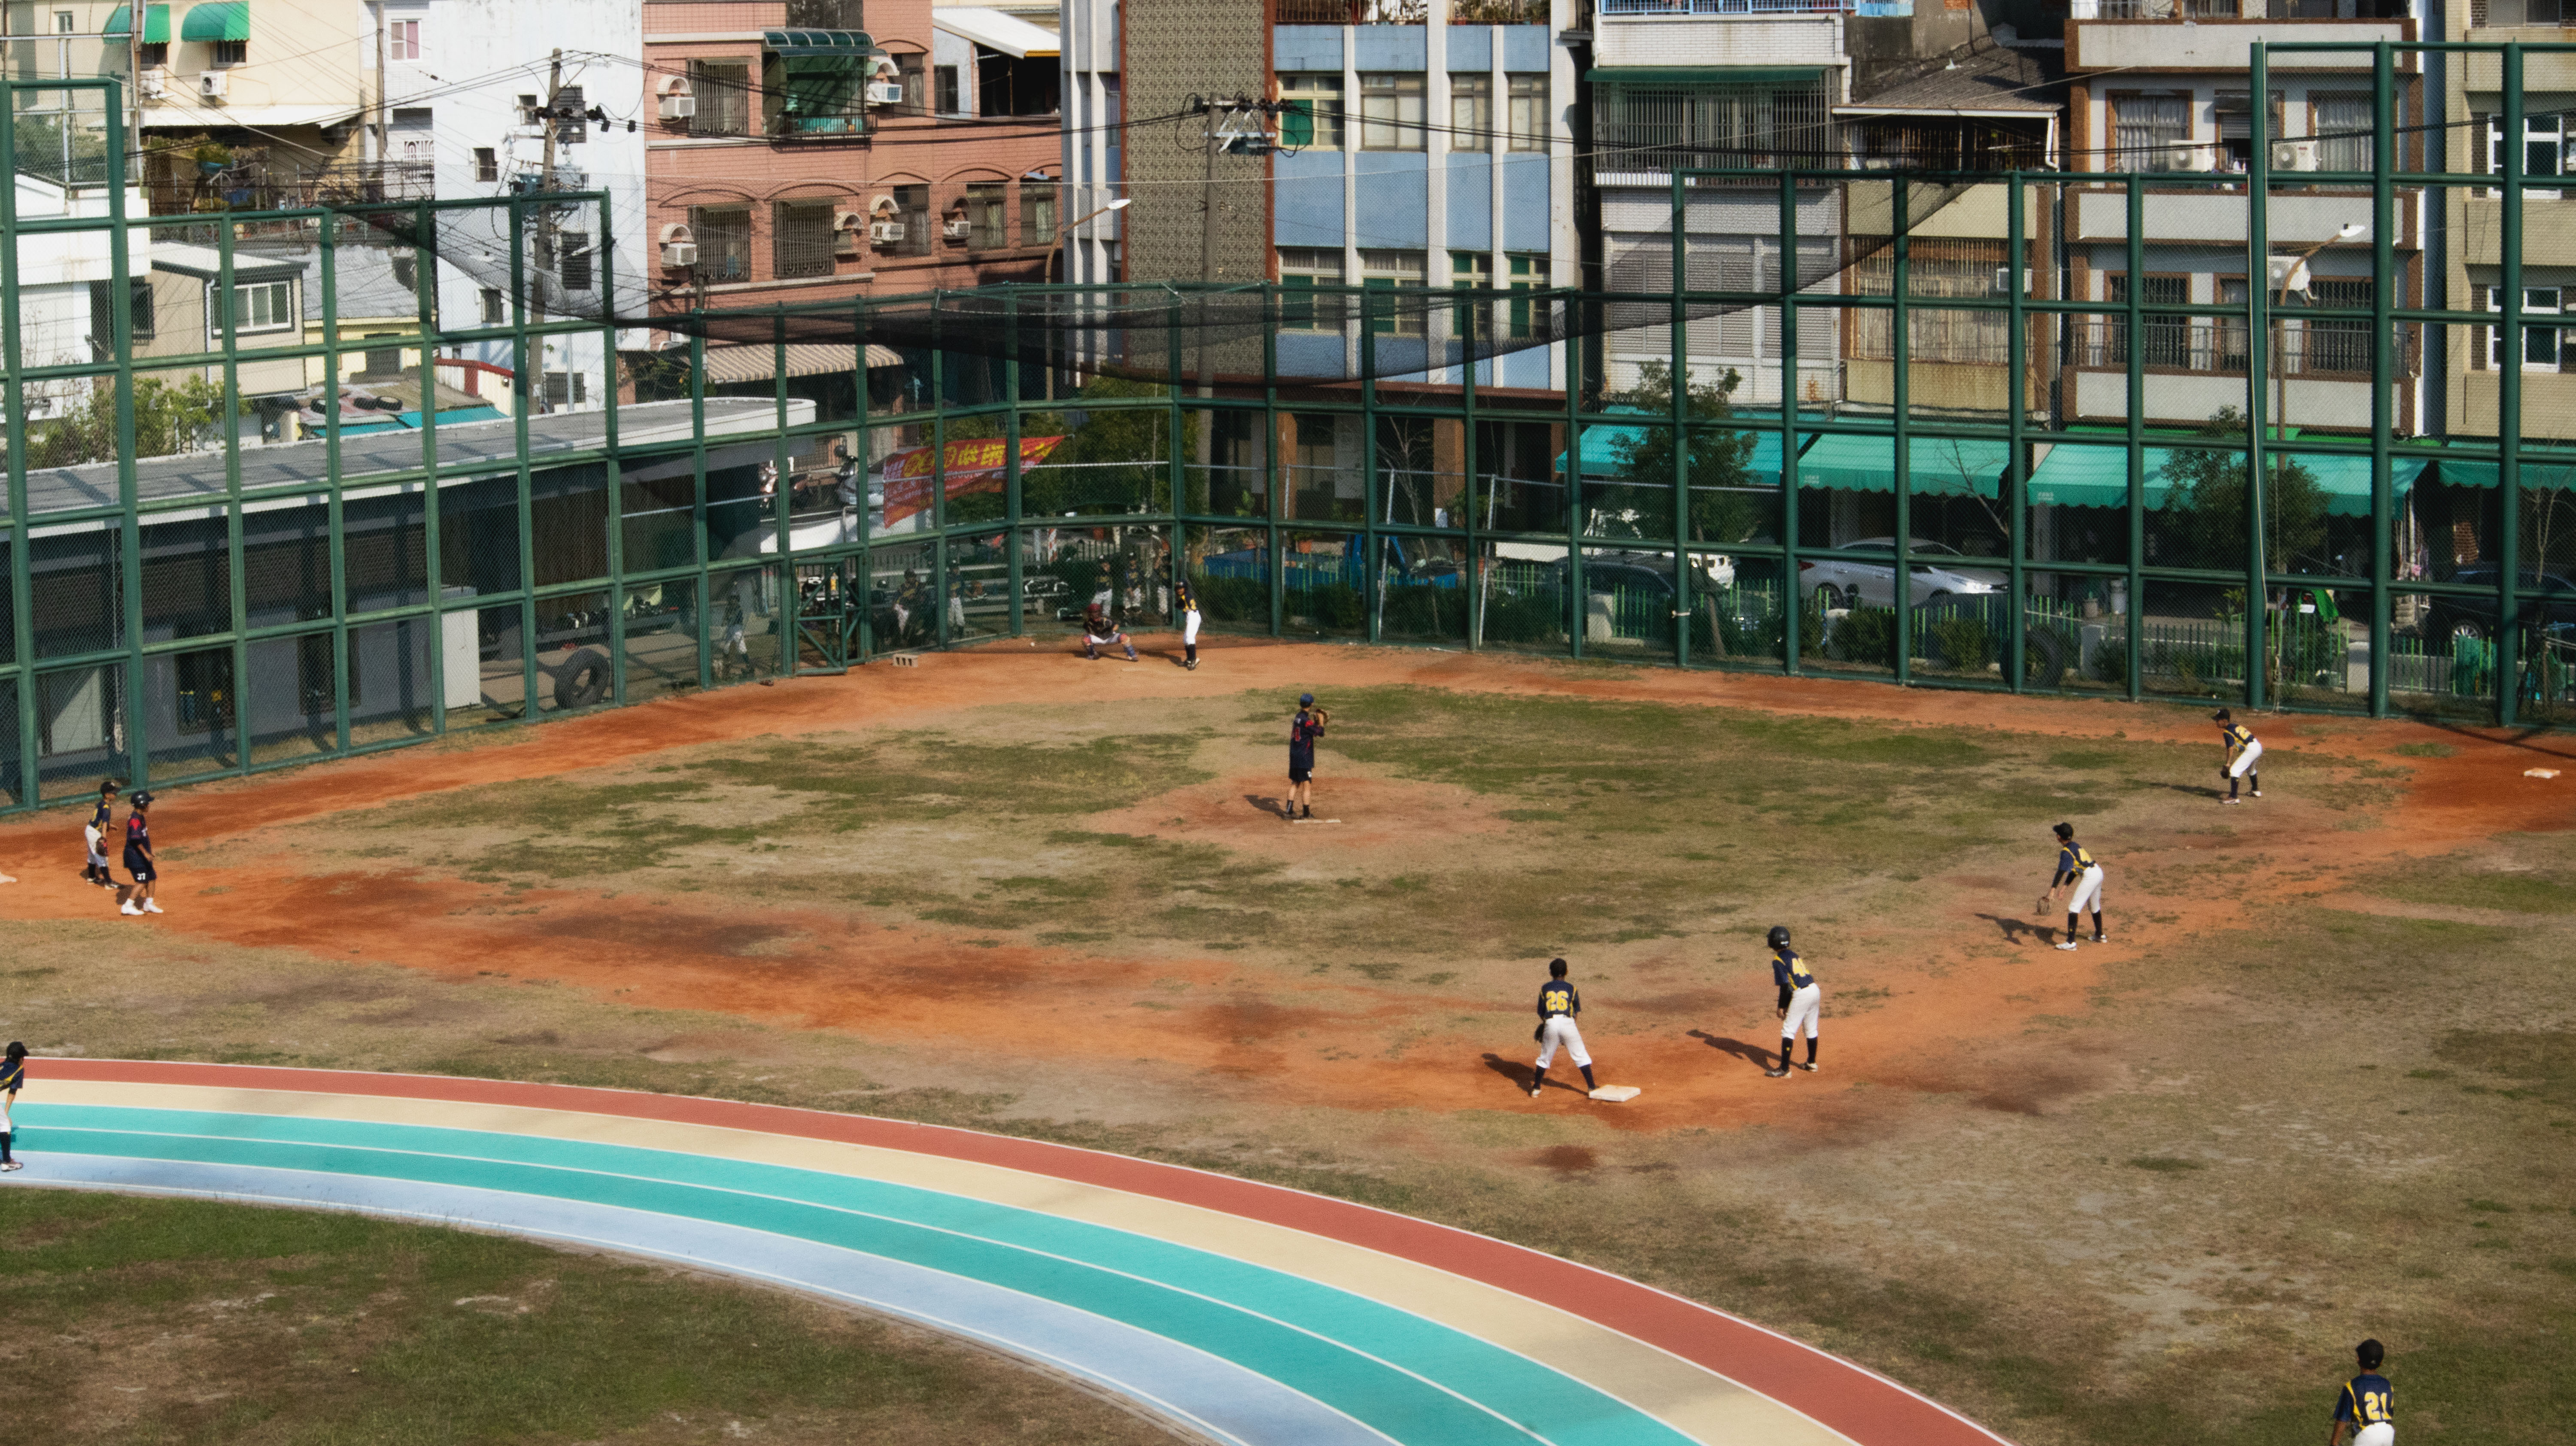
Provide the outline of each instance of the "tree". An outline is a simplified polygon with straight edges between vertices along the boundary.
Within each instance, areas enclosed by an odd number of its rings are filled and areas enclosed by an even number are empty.
[[[1742,382],[1740,373],[1730,368],[1718,381],[1689,387],[1686,401],[1689,502],[1687,521],[1692,542],[1741,542],[1765,520],[1751,493],[1748,466],[1756,444],[1755,434],[1722,424],[1732,416],[1731,398]],[[1664,515],[1679,443],[1671,426],[1647,426],[1613,441],[1620,494],[1636,488],[1635,505],[1651,515]],[[1672,376],[1666,363],[1646,362],[1637,386],[1609,400],[1658,418],[1670,418],[1673,405]]]
[[[222,410],[222,388],[218,383],[193,375],[174,382],[163,377],[140,376],[133,383],[136,458],[177,454],[195,448],[216,425]],[[27,464],[32,468],[67,467],[117,458],[116,390],[112,382],[102,379],[87,390],[62,419],[31,429]]]
[[[2160,473],[2169,486],[2163,507],[2168,527],[2187,544],[2200,566],[2241,567],[2249,525],[2246,460],[2242,453],[2177,449]],[[2274,452],[2267,462],[2263,488],[2265,564],[2267,572],[2294,572],[2296,559],[2320,554],[2327,536],[2327,494],[2311,472],[2285,453]],[[2232,440],[2243,435],[2243,415],[2232,407],[2222,409],[2201,429],[2204,437]]]

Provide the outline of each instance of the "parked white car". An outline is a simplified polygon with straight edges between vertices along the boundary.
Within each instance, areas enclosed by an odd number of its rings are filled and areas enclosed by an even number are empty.
[[[1849,552],[1881,552],[1891,555],[1888,564],[1803,558],[1799,563],[1800,591],[1822,593],[1825,608],[1845,608],[1856,605],[1894,606],[1894,538],[1876,538],[1852,542],[1837,550]],[[1918,540],[1911,545],[1916,560],[1911,564],[1910,602],[1918,607],[1952,598],[1999,593],[2007,587],[2009,579],[2001,573],[1923,561],[1927,557],[1960,557],[1956,550],[1940,544]]]

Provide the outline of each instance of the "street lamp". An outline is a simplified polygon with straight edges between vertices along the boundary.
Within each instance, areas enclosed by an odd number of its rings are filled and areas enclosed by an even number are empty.
[[[1124,209],[1131,204],[1131,198],[1120,197],[1081,217],[1057,227],[1051,242],[1047,260],[1041,274],[1041,282],[1051,282],[1054,278],[1055,261],[1063,238],[1069,231],[1103,215]]]
[[[2276,402],[2273,415],[2275,445],[2272,454],[2277,486],[2287,471],[2286,446],[2286,298],[2291,289],[2312,295],[2309,261],[2326,246],[2358,240],[2367,228],[2358,223],[2346,223],[2332,236],[2311,246],[2291,258],[2271,258],[2269,265],[2277,274],[2276,295],[2271,317]],[[2263,529],[2263,497],[2261,477],[2248,471],[2248,526]],[[2268,609],[2270,594],[2267,578],[2251,592],[2250,600],[2256,607]],[[2277,660],[2276,645],[2264,648],[2267,678]],[[2272,570],[2268,557],[2258,554],[2257,564],[2265,574]]]

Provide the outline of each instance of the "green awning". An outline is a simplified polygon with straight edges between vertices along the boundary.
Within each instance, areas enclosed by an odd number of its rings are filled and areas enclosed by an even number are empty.
[[[1908,454],[1909,485],[1914,496],[1965,495],[1995,497],[2010,456],[2008,444],[1998,441],[1937,439],[1910,436]],[[1801,486],[1890,493],[1894,491],[1894,441],[1893,437],[1831,434],[1821,437],[1801,455],[1799,478]]]
[[[865,32],[838,30],[793,29],[763,31],[764,48],[783,56],[839,56],[854,59],[876,53],[870,35]]]
[[[1616,478],[1623,474],[1623,457],[1646,440],[1648,430],[1642,426],[1601,425],[1586,421],[1581,427],[1577,447],[1583,475],[1588,478]],[[1780,473],[1780,436],[1776,430],[1756,432],[1755,446],[1745,465],[1748,482],[1777,485]],[[1615,406],[1604,409],[1609,414],[1650,415],[1637,407]],[[1565,471],[1567,458],[1561,453],[1555,464],[1560,475]]]
[[[164,3],[147,6],[141,44],[166,44],[170,41],[169,6]],[[129,34],[131,24],[132,7],[120,4],[109,16],[102,30],[103,34],[113,36]]]
[[[2033,505],[2124,507],[2128,498],[2126,449],[2122,447],[2061,444],[2052,447],[2034,470],[2028,498]],[[2292,453],[2289,459],[2312,475],[2326,495],[2329,514],[2367,517],[2371,511],[2371,459],[2365,456]],[[2164,471],[2175,455],[2170,448],[2143,448],[2144,501],[2150,509],[2163,506],[2170,489]],[[2391,460],[2391,493],[2401,496],[2414,486],[2431,460],[2420,456],[2394,456]]]
[[[1819,84],[1825,71],[1820,67],[1699,66],[1695,67],[1594,67],[1583,77],[1593,85],[1626,88],[1776,88]]]
[[[215,3],[199,3],[187,11],[180,38],[186,41],[209,42],[221,41],[246,42],[250,37],[250,18],[248,0],[215,0]]]
[[[2518,462],[2520,486],[2524,488],[2555,489],[2576,488],[2576,460],[2559,455],[2536,457],[2525,455]],[[2494,488],[2499,486],[2499,463],[2491,460],[2458,460],[2441,458],[2437,460],[2438,480],[2449,485]]]

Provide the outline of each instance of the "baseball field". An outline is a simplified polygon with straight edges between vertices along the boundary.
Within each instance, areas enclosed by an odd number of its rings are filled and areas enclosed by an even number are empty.
[[[2266,715],[2262,800],[2221,808],[2217,732],[2201,711],[1358,648],[1218,643],[1187,673],[1151,638],[1139,666],[1019,643],[629,709],[163,795],[153,811],[166,916],[131,920],[78,878],[79,817],[64,810],[0,827],[0,1033],[48,1055],[258,1063],[600,1085],[859,1112],[1094,1146],[1374,1203],[1561,1254],[1718,1306],[1854,1359],[2025,1443],[2268,1442],[2321,1433],[2356,1340],[2386,1341],[2409,1440],[2558,1441],[2576,1392],[2576,737]],[[12,1300],[11,1376],[51,1387],[31,1423],[58,1440],[354,1440],[341,1388],[392,1418],[498,1375],[565,1440],[1150,1440],[1152,1428],[1083,1392],[952,1344],[648,1267],[379,1222],[288,1232],[262,1210],[0,1189],[0,1272]],[[1569,958],[1601,1080],[1643,1090],[1626,1105],[1527,1091],[1532,999],[1551,955]],[[1764,930],[1789,924],[1824,988],[1821,1072],[1766,1078],[1778,1042]],[[2066,820],[2106,867],[2109,943],[2061,953],[2035,911]],[[1330,707],[1310,825],[1282,822],[1286,718],[1304,689]],[[597,1365],[684,1357],[689,1373],[623,1391],[564,1391],[532,1360],[544,1353]],[[526,1440],[497,1409],[438,1440]],[[228,1359],[287,1343],[219,1392]]]

